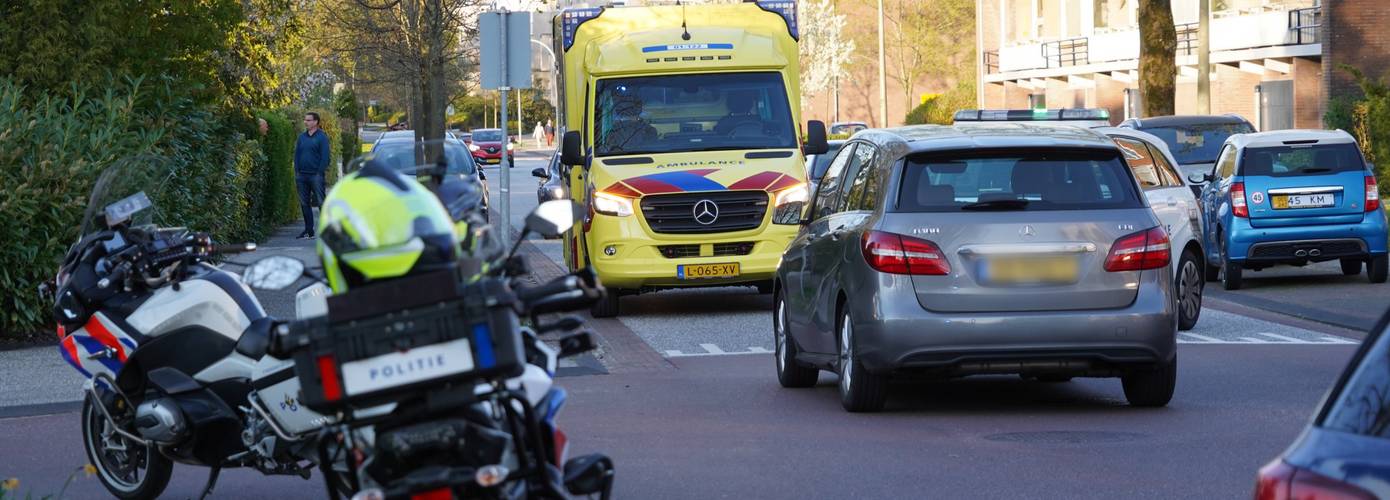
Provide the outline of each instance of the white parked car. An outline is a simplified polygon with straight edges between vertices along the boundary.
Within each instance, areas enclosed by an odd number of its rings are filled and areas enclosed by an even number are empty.
[[[1204,255],[1200,241],[1203,225],[1200,207],[1188,180],[1181,175],[1173,156],[1164,142],[1156,136],[1133,129],[1107,127],[1093,129],[1110,137],[1121,149],[1150,206],[1169,234],[1178,306],[1179,330],[1189,330],[1194,327],[1200,315],[1204,282],[1203,275]]]

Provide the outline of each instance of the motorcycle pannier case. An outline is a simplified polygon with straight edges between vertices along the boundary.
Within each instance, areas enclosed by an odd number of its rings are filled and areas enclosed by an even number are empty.
[[[358,287],[343,294],[328,297],[328,315],[291,324],[296,372],[302,384],[302,402],[312,410],[326,414],[354,408],[363,408],[405,399],[446,384],[473,384],[482,379],[508,379],[523,373],[524,353],[517,317],[507,306],[507,301],[495,300],[511,293],[502,281],[489,278],[465,285],[456,269]]]

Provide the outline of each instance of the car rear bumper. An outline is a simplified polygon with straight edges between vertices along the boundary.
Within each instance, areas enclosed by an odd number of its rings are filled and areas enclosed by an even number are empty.
[[[1383,212],[1372,212],[1365,215],[1360,223],[1260,228],[1252,227],[1248,219],[1233,218],[1231,230],[1227,232],[1227,254],[1232,261],[1253,264],[1273,264],[1295,262],[1322,261],[1340,258],[1364,258],[1374,254],[1382,254],[1387,252],[1387,234],[1386,219]]]
[[[949,376],[995,373],[1065,373],[1075,375],[1112,376],[1137,366],[1148,366],[1171,359],[1176,351],[1176,318],[1171,275],[1167,270],[1147,271],[1133,304],[1119,309],[1031,312],[978,313],[936,313],[924,310],[913,301],[905,308],[902,300],[850,301],[863,311],[854,311],[857,353],[868,370],[875,372],[921,372]]]

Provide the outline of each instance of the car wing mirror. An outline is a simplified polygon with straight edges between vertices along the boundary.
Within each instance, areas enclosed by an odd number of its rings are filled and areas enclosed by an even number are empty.
[[[1210,179],[1208,178],[1209,174],[1201,172],[1194,172],[1189,174],[1187,178],[1191,183],[1196,184],[1203,184],[1207,183]]]
[[[534,168],[531,172],[531,176],[543,179],[549,179],[549,175],[545,168],[537,167],[539,168]]]
[[[552,200],[541,204],[526,217],[525,222],[526,229],[547,238],[557,237],[569,230],[583,213],[582,207],[570,200]]]

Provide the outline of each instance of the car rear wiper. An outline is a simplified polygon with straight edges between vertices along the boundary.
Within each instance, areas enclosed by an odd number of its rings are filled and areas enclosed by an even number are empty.
[[[1311,174],[1314,173],[1323,173],[1332,171],[1332,168],[1322,167],[1305,167],[1298,170],[1299,173]]]
[[[1025,199],[997,199],[966,204],[961,207],[962,210],[1020,210],[1025,208],[1030,202]]]

